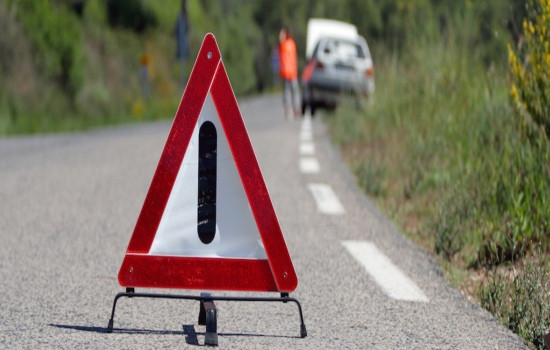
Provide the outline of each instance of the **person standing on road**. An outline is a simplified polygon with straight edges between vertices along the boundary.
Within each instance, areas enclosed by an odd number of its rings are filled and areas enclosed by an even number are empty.
[[[285,115],[287,119],[291,119],[295,117],[301,116],[300,103],[300,96],[298,83],[297,55],[295,42],[293,39],[290,31],[287,27],[283,27],[279,34],[279,73],[283,86],[283,102],[285,110]]]
[[[140,56],[140,69],[139,74],[141,83],[142,93],[142,98],[148,102],[150,98],[151,93],[150,84],[150,72],[152,61],[152,59],[148,49],[146,48]]]

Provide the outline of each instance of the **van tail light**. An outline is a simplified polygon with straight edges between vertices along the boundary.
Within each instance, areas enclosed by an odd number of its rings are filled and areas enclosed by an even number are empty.
[[[318,69],[324,69],[324,67],[323,63],[317,60],[315,64],[315,67]]]
[[[374,75],[374,71],[373,67],[370,67],[366,69],[365,73],[367,77],[373,77]]]
[[[306,66],[302,74],[302,81],[304,82],[308,82],[311,78],[313,73],[314,67],[314,60],[311,60]]]

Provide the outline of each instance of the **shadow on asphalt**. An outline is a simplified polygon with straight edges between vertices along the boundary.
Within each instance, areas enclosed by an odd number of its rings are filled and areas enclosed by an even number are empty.
[[[183,325],[183,331],[186,336],[185,340],[187,344],[194,345],[199,345],[197,334],[195,330],[194,325]]]
[[[186,343],[193,345],[199,345],[198,336],[204,336],[206,332],[196,332],[194,326],[195,325],[183,325],[183,331],[160,330],[121,328],[114,328],[112,333],[131,334],[142,334],[165,335],[186,335]],[[54,324],[48,324],[50,326],[62,329],[68,329],[80,331],[108,334],[106,326],[105,327],[70,325]],[[218,336],[223,337],[256,337],[279,338],[300,338],[300,336],[272,335],[264,334],[238,333],[218,333]]]
[[[183,331],[160,330],[140,329],[131,329],[113,328],[113,333],[136,334],[147,334],[170,335],[184,335]],[[72,325],[50,324],[50,326],[65,329],[69,329],[88,332],[103,333],[107,334],[108,332],[106,327],[84,326]]]

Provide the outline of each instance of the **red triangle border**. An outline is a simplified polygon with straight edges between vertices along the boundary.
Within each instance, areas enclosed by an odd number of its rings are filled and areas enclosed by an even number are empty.
[[[214,290],[265,291],[290,292],[296,289],[298,280],[272,204],[222,60],[219,48],[213,35],[209,33],[205,37],[178,109],[166,143],[119,272],[119,283],[126,287],[171,288]],[[197,121],[208,92],[210,92],[221,122],[257,226],[266,251],[267,259],[214,258],[162,256],[148,254]]]

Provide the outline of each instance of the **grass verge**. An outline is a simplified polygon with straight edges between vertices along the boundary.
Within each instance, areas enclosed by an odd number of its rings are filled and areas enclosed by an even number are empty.
[[[326,119],[334,140],[342,149],[344,157],[356,174],[358,182],[388,215],[414,240],[434,253],[446,272],[447,278],[472,300],[491,311],[500,321],[536,348],[543,349],[543,336],[550,328],[550,195],[550,144],[544,132],[526,121],[512,108],[509,99],[505,65],[485,67],[473,54],[464,56],[465,50],[455,41],[449,40],[438,44],[418,46],[410,52],[406,60],[386,54],[377,61],[377,93],[361,112],[344,106]]]

